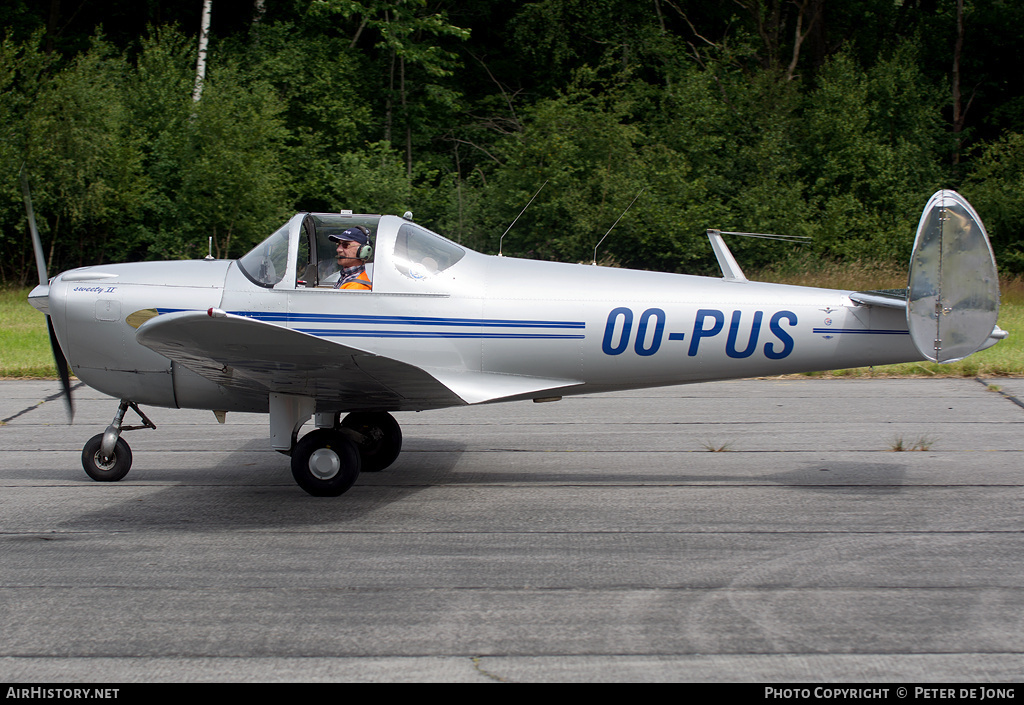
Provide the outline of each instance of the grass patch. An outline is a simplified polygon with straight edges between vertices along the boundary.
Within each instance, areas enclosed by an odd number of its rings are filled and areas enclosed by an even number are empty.
[[[839,263],[825,260],[795,260],[747,274],[751,280],[793,285],[857,291],[881,289],[901,289],[907,287],[908,269],[891,264],[861,261]]]
[[[51,352],[45,317],[28,303],[27,298],[30,288],[0,289],[0,378],[56,378],[57,374]]]

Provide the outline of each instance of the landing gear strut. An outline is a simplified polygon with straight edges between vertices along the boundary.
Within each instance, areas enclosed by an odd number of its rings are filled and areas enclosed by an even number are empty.
[[[121,432],[146,428],[156,429],[155,425],[139,408],[135,402],[123,398],[113,420],[104,433],[95,435],[84,445],[82,453],[82,462],[84,470],[95,481],[111,482],[121,480],[130,470],[132,463],[132,455],[129,445],[120,436]],[[124,415],[130,406],[139,416],[144,424],[132,426],[122,426]]]

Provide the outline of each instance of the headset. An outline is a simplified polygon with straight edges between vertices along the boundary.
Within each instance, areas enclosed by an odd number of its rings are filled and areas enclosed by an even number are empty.
[[[368,241],[368,243],[359,247],[356,255],[357,258],[365,261],[371,259],[373,252],[373,248],[369,243],[370,233],[368,229],[361,225],[354,225],[353,227],[360,230],[366,237]]]

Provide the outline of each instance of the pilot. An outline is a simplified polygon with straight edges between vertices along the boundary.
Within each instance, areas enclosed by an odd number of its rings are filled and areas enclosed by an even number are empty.
[[[372,249],[369,243],[369,232],[365,227],[357,225],[338,233],[327,236],[330,241],[338,243],[337,251],[337,262],[341,270],[341,276],[335,288],[354,290],[372,290],[371,281],[365,269],[365,262],[372,256]]]

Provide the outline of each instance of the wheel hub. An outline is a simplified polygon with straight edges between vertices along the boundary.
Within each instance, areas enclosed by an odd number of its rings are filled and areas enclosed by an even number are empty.
[[[319,448],[310,455],[308,466],[311,474],[320,480],[330,480],[338,474],[341,468],[341,462],[337,453],[329,448]]]
[[[115,466],[116,458],[113,454],[108,458],[104,458],[101,451],[97,451],[93,457],[95,467],[99,470],[104,471],[109,471]]]

